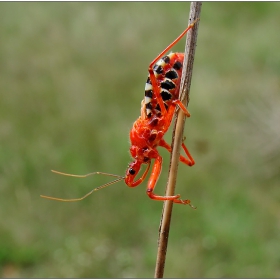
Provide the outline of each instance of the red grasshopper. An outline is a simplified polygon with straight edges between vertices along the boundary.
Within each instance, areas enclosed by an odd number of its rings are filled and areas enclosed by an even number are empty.
[[[196,21],[188,26],[186,30],[154,59],[150,64],[148,69],[149,75],[145,87],[145,96],[141,104],[141,115],[134,123],[130,133],[130,138],[131,144],[130,151],[131,155],[134,160],[128,166],[125,177],[108,173],[96,172],[84,175],[78,175],[68,174],[52,170],[53,172],[67,176],[84,177],[95,174],[101,174],[109,176],[116,177],[117,179],[96,188],[91,191],[83,197],[74,199],[64,199],[40,195],[44,198],[61,201],[78,201],[83,199],[93,193],[93,192],[122,180],[130,187],[135,187],[142,183],[148,173],[152,160],[155,159],[154,163],[148,184],[146,192],[151,199],[164,201],[171,200],[175,203],[182,204],[190,204],[190,200],[184,200],[180,199],[180,195],[168,196],[159,196],[154,193],[154,189],[161,172],[162,162],[162,158],[157,149],[158,146],[164,147],[171,153],[171,146],[162,138],[170,126],[177,104],[187,117],[191,115],[179,99],[179,91],[184,53],[173,53],[163,56],[169,50],[194,26]],[[180,155],[180,161],[189,166],[195,165],[195,162],[184,143],[181,143],[187,157]],[[142,164],[147,164],[147,168],[141,177],[136,180],[135,178],[139,172]]]

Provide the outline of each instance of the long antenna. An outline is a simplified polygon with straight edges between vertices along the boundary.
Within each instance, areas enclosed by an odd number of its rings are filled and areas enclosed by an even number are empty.
[[[94,172],[83,175],[70,174],[61,172],[59,171],[51,170],[51,172],[61,175],[75,177],[80,178],[84,178],[92,175],[99,174],[109,176],[120,178],[124,178],[123,179],[125,178],[123,177],[122,176],[109,173],[99,172]]]
[[[70,199],[66,199],[48,196],[42,195],[40,195],[40,197],[51,200],[53,200],[65,202],[71,202],[80,201],[92,194],[92,193],[108,186],[116,183],[120,181],[125,179],[125,177],[108,173],[100,172],[94,172],[83,175],[77,175],[65,173],[53,170],[50,170],[54,173],[60,174],[61,175],[75,177],[80,178],[84,178],[93,175],[98,174],[115,177],[119,178],[112,181],[102,185],[92,190],[88,193],[82,197],[78,198]]]

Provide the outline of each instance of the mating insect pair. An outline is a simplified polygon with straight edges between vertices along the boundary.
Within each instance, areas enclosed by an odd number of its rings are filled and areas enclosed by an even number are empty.
[[[84,199],[95,191],[123,180],[130,187],[135,187],[142,183],[148,173],[152,160],[154,160],[153,166],[146,191],[147,194],[151,199],[164,201],[169,200],[179,204],[190,204],[190,200],[184,200],[180,199],[180,195],[168,196],[162,196],[154,194],[154,189],[161,172],[162,164],[162,159],[156,147],[160,146],[171,152],[171,146],[162,138],[170,126],[177,104],[187,117],[191,115],[179,99],[179,90],[182,73],[182,68],[184,57],[184,53],[172,53],[162,56],[168,51],[194,26],[196,21],[188,26],[186,30],[154,59],[150,64],[148,69],[149,75],[145,87],[145,96],[141,104],[141,115],[134,123],[130,133],[130,138],[131,144],[130,151],[131,155],[134,160],[129,165],[124,177],[122,176],[100,172],[95,172],[84,175],[78,175],[68,174],[56,171],[52,172],[68,176],[79,177],[86,177],[95,174],[99,174],[116,177],[116,179],[94,189],[83,197],[74,199],[64,199],[40,195],[44,198],[61,201],[78,201]],[[180,155],[180,161],[189,166],[195,165],[195,162],[184,143],[181,144],[187,157]],[[147,167],[142,176],[136,180],[136,177],[142,165],[146,163]]]

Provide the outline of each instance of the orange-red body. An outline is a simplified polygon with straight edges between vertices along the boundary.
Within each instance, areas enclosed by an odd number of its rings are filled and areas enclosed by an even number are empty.
[[[180,53],[172,53],[163,57],[156,63],[152,62],[149,69],[149,75],[145,89],[145,97],[142,102],[141,115],[134,123],[130,133],[130,139],[131,143],[130,152],[134,160],[129,166],[126,173],[125,180],[126,184],[130,187],[134,187],[140,184],[145,178],[152,160],[155,160],[150,178],[148,183],[147,192],[150,198],[157,200],[172,200],[176,203],[189,204],[190,200],[183,200],[179,199],[179,195],[173,196],[160,196],[153,193],[157,181],[161,171],[162,159],[157,149],[158,146],[162,146],[170,152],[172,147],[164,141],[163,137],[169,128],[177,105],[182,109],[187,116],[191,116],[188,111],[178,99],[184,54]],[[190,155],[185,145],[182,145],[188,157],[179,156],[181,161],[190,166],[194,164],[194,160]],[[149,164],[143,175],[137,181],[135,178],[139,171],[142,164]]]

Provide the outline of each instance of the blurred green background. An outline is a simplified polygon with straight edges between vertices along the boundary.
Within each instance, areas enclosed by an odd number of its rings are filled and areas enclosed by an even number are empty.
[[[82,179],[61,176],[51,173],[51,169],[77,174],[100,171],[123,175],[130,159],[128,136],[132,124],[140,114],[140,103],[143,97],[148,65],[158,53],[177,37],[187,26],[190,3],[176,2],[149,2],[37,3],[1,2],[0,7],[0,173],[0,276],[29,278],[72,277],[94,278],[153,277],[156,257],[158,232],[163,203],[151,200],[145,195],[146,182],[132,190],[122,183],[106,188],[78,203],[63,203],[41,199],[40,194],[69,198],[77,198],[111,179],[99,176]],[[185,124],[186,143],[197,163],[191,168],[180,164],[176,191],[196,205],[197,211],[181,205],[174,205],[165,272],[165,277],[200,278],[268,278],[280,277],[280,131],[279,127],[280,115],[280,35],[280,2],[261,3],[206,3],[202,5],[189,108],[192,116]],[[159,194],[164,194],[170,155],[163,149],[159,149],[164,158],[163,171],[155,191]],[[184,51],[185,38],[172,51]],[[171,142],[170,132],[166,137],[167,142]]]

